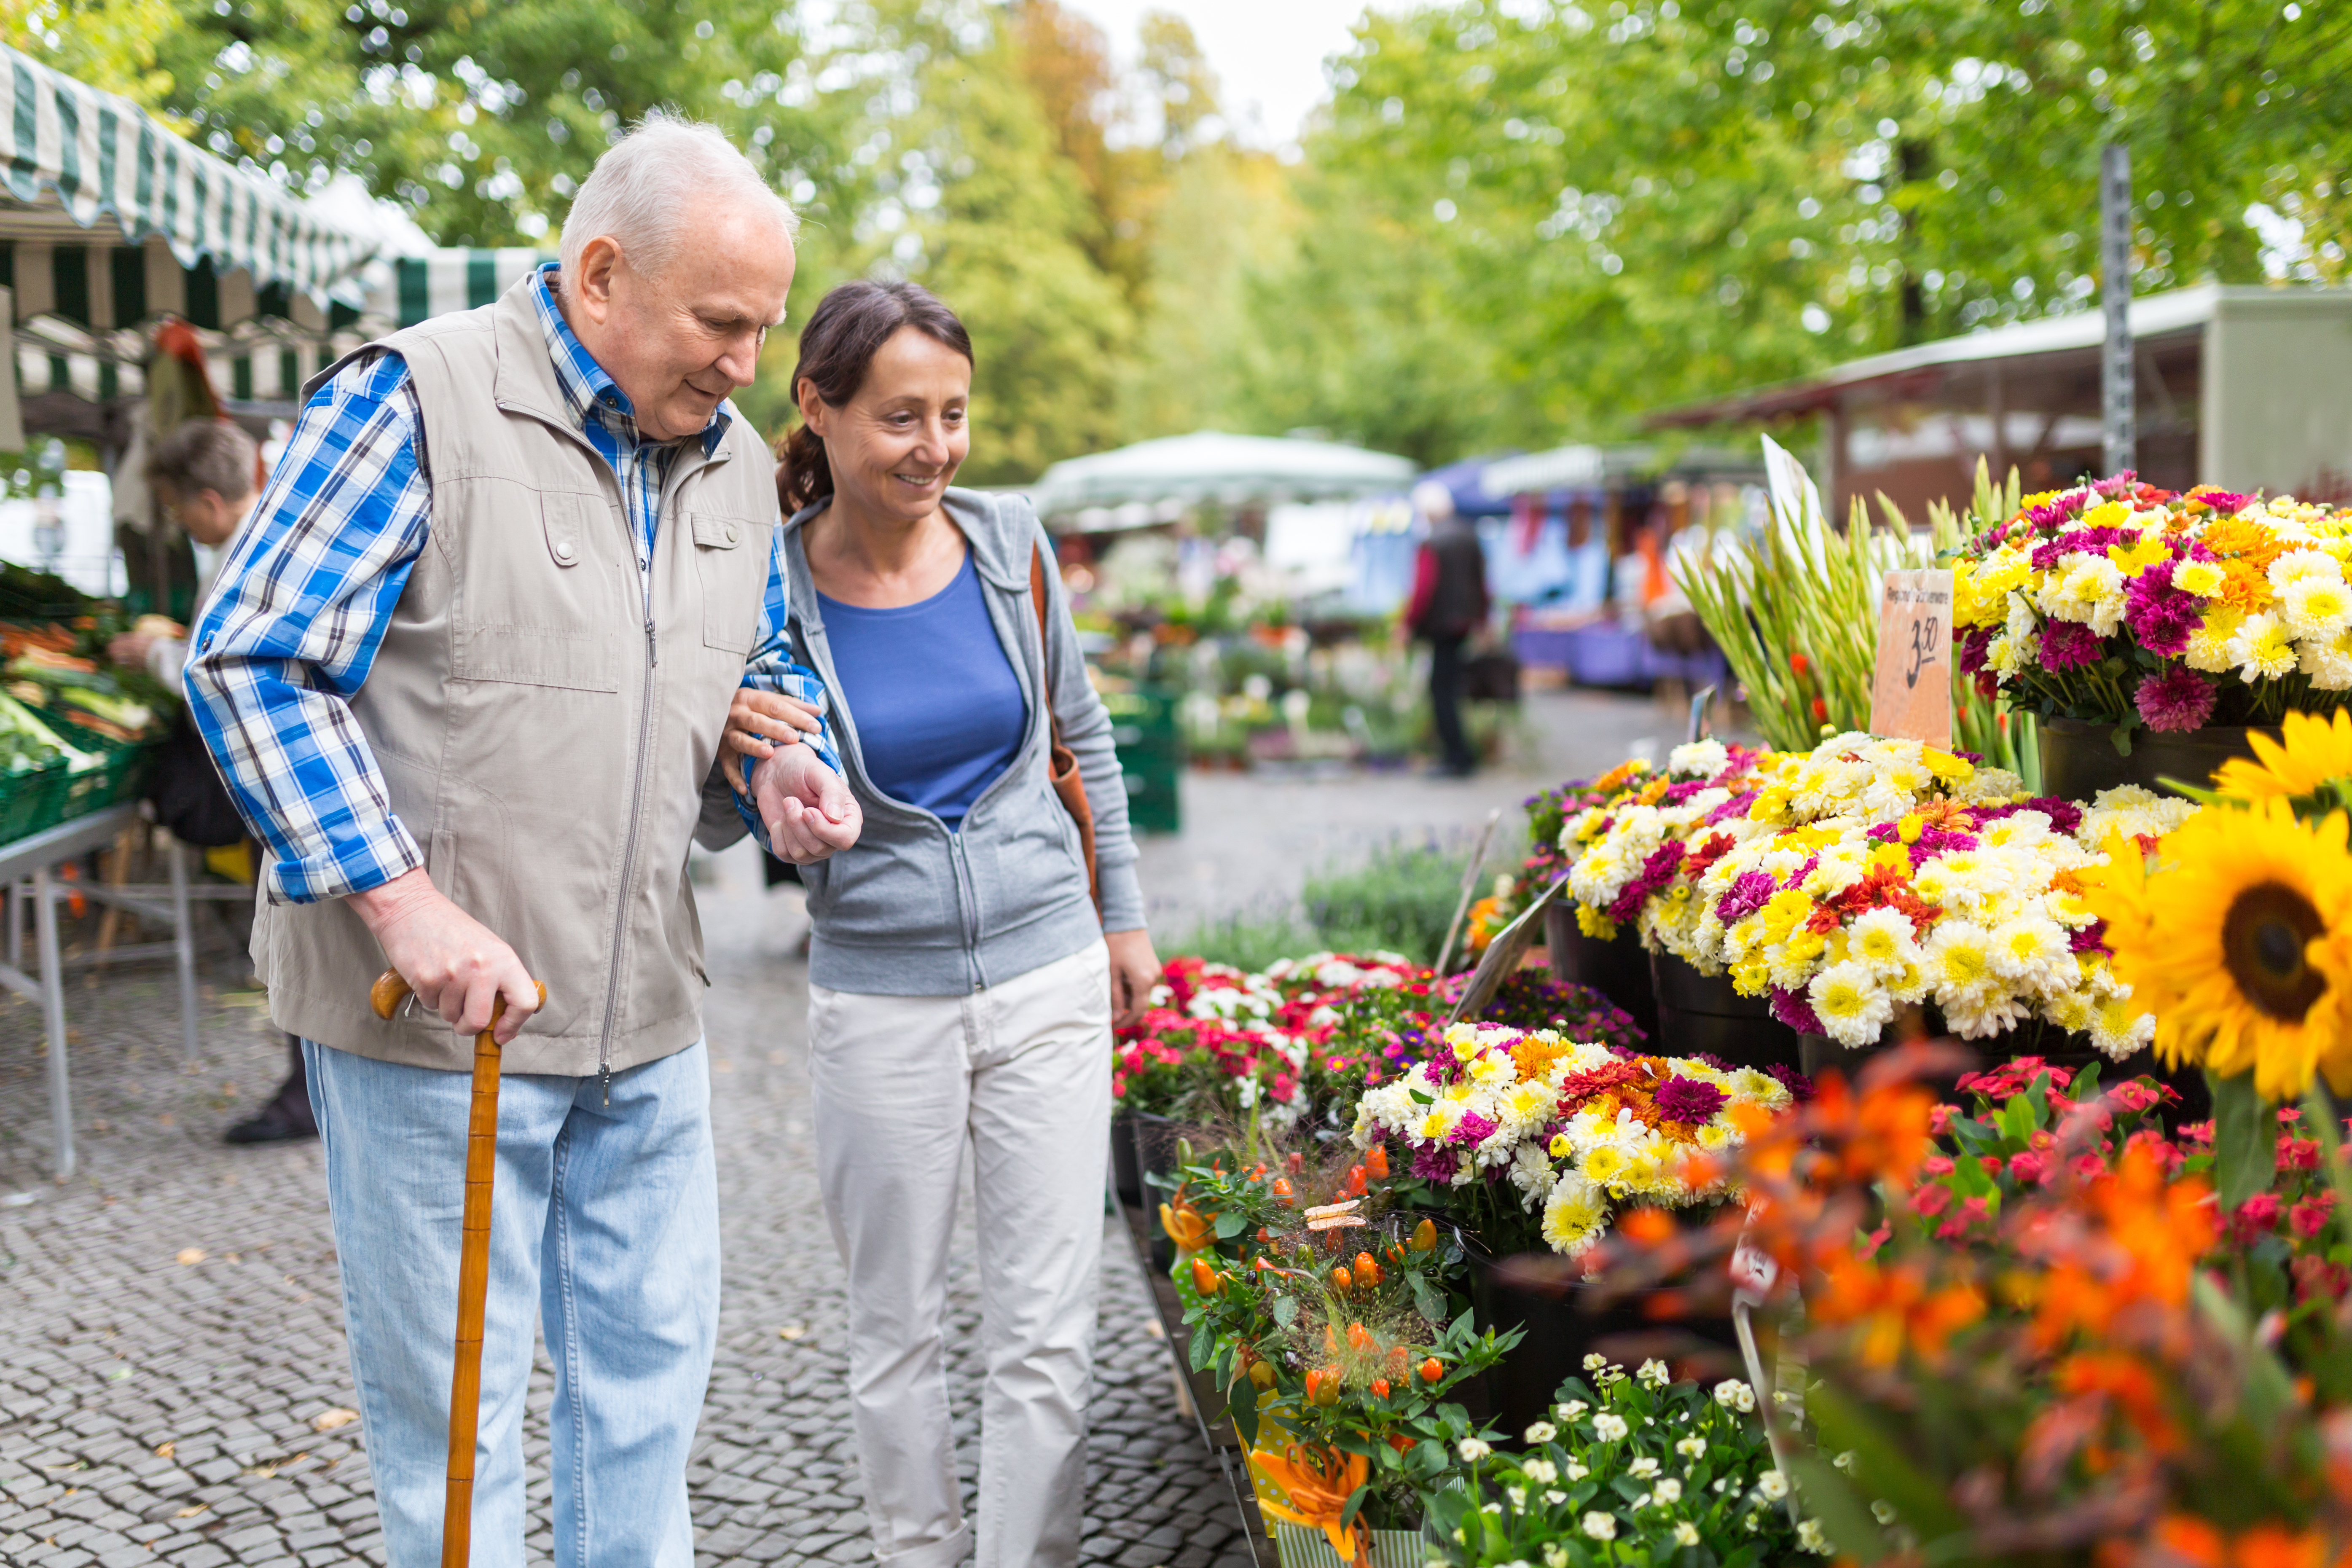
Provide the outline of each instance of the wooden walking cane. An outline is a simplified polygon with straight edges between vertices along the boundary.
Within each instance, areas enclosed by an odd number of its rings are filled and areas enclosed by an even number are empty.
[[[501,1049],[493,1031],[506,1006],[502,996],[495,1000],[490,1026],[476,1036],[467,1152],[455,1356],[449,1411],[442,1568],[467,1568],[489,1255],[489,1237],[497,1137]],[[371,1005],[378,1017],[388,1022],[411,988],[396,972],[385,970],[371,989]],[[540,1004],[545,1005],[545,986],[538,985]]]

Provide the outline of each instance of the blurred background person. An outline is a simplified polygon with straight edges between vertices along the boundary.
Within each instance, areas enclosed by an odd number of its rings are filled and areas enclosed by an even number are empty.
[[[1476,760],[1463,723],[1465,651],[1469,639],[1486,624],[1490,609],[1485,555],[1473,522],[1457,514],[1450,494],[1440,485],[1423,485],[1414,499],[1429,520],[1430,532],[1417,551],[1412,586],[1402,622],[1407,636],[1428,643],[1431,650],[1430,686],[1433,722],[1442,749],[1438,771],[1448,777],[1466,777],[1475,771]]]
[[[262,470],[258,447],[242,428],[226,419],[198,418],[184,422],[160,441],[147,460],[145,473],[158,512],[202,547],[192,621],[202,613],[229,546],[250,515],[261,487]],[[247,831],[210,756],[184,711],[163,748],[149,794],[159,824],[184,844],[208,850],[244,844]],[[299,1040],[289,1034],[287,1078],[257,1110],[229,1126],[223,1137],[231,1144],[277,1143],[316,1137]],[[187,653],[186,630],[163,616],[150,616],[110,643],[109,653],[117,663],[142,668],[177,693]],[[245,880],[251,882],[254,860],[241,856]]]

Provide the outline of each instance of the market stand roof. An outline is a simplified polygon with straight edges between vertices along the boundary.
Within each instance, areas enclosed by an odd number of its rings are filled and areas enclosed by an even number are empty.
[[[86,230],[110,216],[131,245],[156,235],[184,268],[209,258],[216,271],[247,270],[259,288],[281,286],[321,300],[361,303],[356,273],[375,251],[374,238],[324,221],[299,199],[187,141],[133,104],[64,76],[16,49],[0,47],[0,180],[16,202],[27,208],[55,205]]]
[[[0,280],[12,293],[14,365],[32,429],[106,437],[115,418],[107,410],[142,393],[150,322],[169,313],[193,324],[218,384],[236,403],[253,405],[290,398],[302,378],[361,339],[352,331],[365,299],[362,273],[383,243],[372,228],[352,225],[191,142],[126,99],[79,83],[12,47],[0,45]]]
[[[2095,352],[2105,340],[2104,312],[2087,310],[2015,323],[1858,359],[1811,377],[1649,415],[1644,422],[1653,427],[1697,426],[1812,414],[1835,406],[1846,395],[1865,389],[1904,395],[1937,383],[1948,367]],[[2208,284],[2132,300],[2128,314],[2135,343],[2190,337],[2212,320],[2225,286]],[[2256,287],[2237,291],[2269,295],[2276,290]]]
[[[1346,497],[1402,490],[1411,484],[1417,468],[1409,458],[1342,444],[1292,437],[1265,437],[1202,430],[1190,435],[1145,441],[1118,449],[1063,461],[1049,467],[1031,492],[1041,515],[1051,516],[1089,509],[1142,506],[1150,521],[1151,502],[1213,501],[1232,504]]]

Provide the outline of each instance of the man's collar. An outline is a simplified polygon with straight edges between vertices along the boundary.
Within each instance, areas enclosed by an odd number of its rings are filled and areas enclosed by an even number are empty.
[[[559,271],[558,263],[544,263],[534,275],[531,297],[561,393],[572,421],[583,426],[598,407],[610,410],[635,424],[635,411],[631,400],[581,342],[564,317],[551,285]],[[706,457],[714,453],[732,420],[731,402],[723,401],[699,436]]]

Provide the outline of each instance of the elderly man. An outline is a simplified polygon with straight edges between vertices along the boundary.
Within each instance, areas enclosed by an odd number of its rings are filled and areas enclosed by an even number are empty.
[[[794,268],[792,214],[718,131],[656,115],[604,153],[564,223],[561,258],[489,306],[400,331],[323,373],[200,626],[185,686],[209,744],[272,860],[254,949],[278,1023],[303,1037],[344,1285],[349,1344],[390,1563],[410,1568],[437,1561],[471,1046],[501,999],[504,1064],[473,1541],[477,1565],[524,1561],[520,1421],[537,1314],[554,1365],[554,1559],[586,1568],[690,1568],[693,1549],[683,1473],[714,1350],[719,1284],[718,1210],[699,1000],[706,982],[686,859],[700,816],[732,814],[714,765],[731,694],[747,674],[823,707],[823,687],[790,658],[772,461],[726,397],[751,380],[765,331],[782,320]],[[761,763],[751,783],[777,851],[805,862],[854,844],[860,824],[821,728]],[[369,983],[388,960],[422,1004],[384,1024],[368,1009]]]

